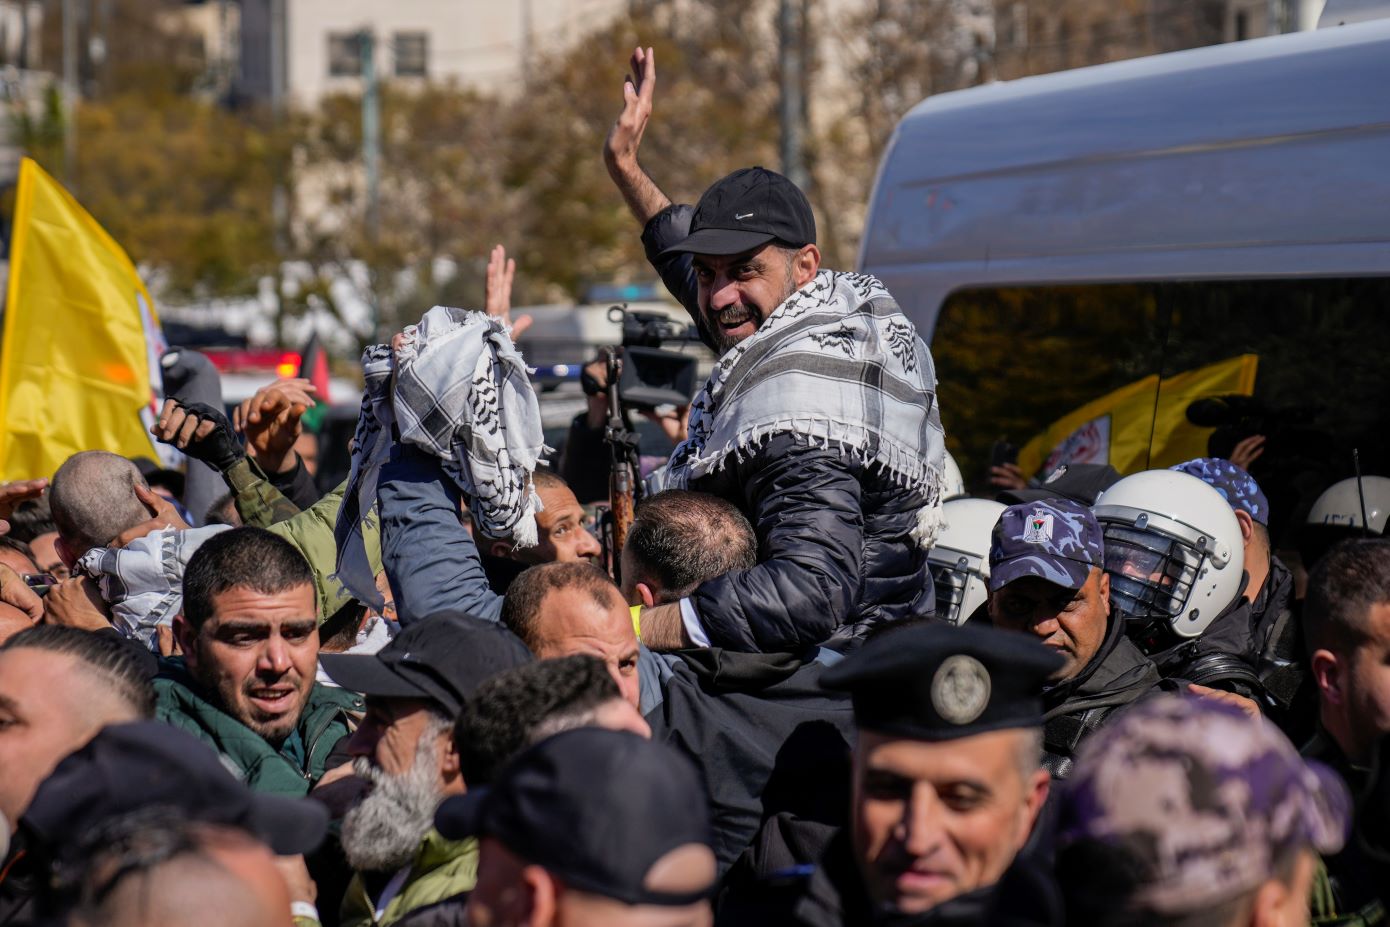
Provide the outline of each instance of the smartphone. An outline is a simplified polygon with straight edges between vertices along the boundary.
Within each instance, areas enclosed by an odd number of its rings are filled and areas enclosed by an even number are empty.
[[[56,577],[49,573],[33,573],[23,575],[23,579],[26,585],[30,587],[34,592],[40,596],[46,595],[50,588],[59,582]]]
[[[1002,437],[992,444],[990,460],[991,467],[995,467],[1017,463],[1019,447]]]

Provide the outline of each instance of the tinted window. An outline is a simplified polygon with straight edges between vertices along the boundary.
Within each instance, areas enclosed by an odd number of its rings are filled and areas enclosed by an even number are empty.
[[[1378,279],[1173,283],[1011,288],[963,291],[952,295],[941,310],[932,341],[949,446],[972,489],[984,491],[993,446],[999,438],[1021,447],[1076,409],[1148,377],[1161,377],[1166,387],[1176,375],[1254,355],[1253,402],[1205,403],[1206,421],[1223,420],[1225,425],[1193,434],[1202,450],[1225,457],[1236,440],[1251,434],[1266,434],[1267,449],[1251,468],[1271,498],[1278,529],[1291,518],[1300,518],[1324,486],[1353,473],[1352,450],[1358,448],[1363,472],[1390,475],[1390,435],[1385,357],[1390,350],[1390,280]],[[1172,464],[1155,442],[1149,442],[1146,457],[1120,467],[1125,472]],[[1131,402],[1126,415],[1140,415],[1144,431],[1154,428],[1153,388],[1144,402]]]

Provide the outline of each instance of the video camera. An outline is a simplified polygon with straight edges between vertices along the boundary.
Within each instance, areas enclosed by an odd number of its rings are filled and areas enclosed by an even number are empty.
[[[1255,435],[1266,436],[1265,453],[1270,459],[1306,457],[1312,449],[1326,447],[1331,443],[1331,436],[1316,425],[1317,410],[1310,408],[1273,408],[1258,398],[1237,394],[1206,397],[1192,402],[1186,408],[1186,418],[1194,425],[1215,429],[1209,440],[1208,452],[1211,456],[1228,457],[1238,442]]]
[[[609,320],[620,322],[622,327],[623,360],[617,389],[623,405],[628,408],[651,409],[664,405],[681,406],[691,404],[697,389],[697,360],[693,355],[662,349],[663,344],[671,342],[686,344],[700,341],[696,326],[676,322],[661,313],[628,310],[625,305],[615,305],[609,309]]]

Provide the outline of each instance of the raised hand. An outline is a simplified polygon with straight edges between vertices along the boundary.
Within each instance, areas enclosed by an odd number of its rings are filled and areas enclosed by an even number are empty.
[[[499,320],[509,329],[514,340],[520,337],[533,323],[533,318],[529,315],[518,316],[514,321],[510,317],[512,288],[516,269],[515,260],[507,258],[504,246],[498,243],[490,254],[486,272],[485,309],[488,315]]]
[[[282,379],[260,389],[234,411],[233,425],[246,436],[249,452],[267,473],[282,473],[293,469],[298,459],[293,447],[302,433],[301,417],[315,402],[316,387],[305,378]]]
[[[7,520],[13,513],[18,504],[27,500],[38,498],[48,486],[48,479],[36,479],[6,483],[0,487],[0,535],[8,534],[10,526]]]
[[[211,406],[200,403],[185,405],[174,399],[167,399],[151,432],[159,441],[175,446],[194,459],[202,461],[223,473],[245,455],[224,414]]]
[[[656,80],[654,49],[637,47],[630,60],[630,72],[625,78],[623,88],[623,108],[605,140],[603,155],[606,168],[634,216],[643,224],[670,205],[670,201],[640,165],[638,155],[644,133],[652,114]]]

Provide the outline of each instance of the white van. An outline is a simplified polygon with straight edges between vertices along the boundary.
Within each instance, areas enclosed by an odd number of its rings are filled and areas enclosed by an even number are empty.
[[[1390,20],[1198,49],[980,87],[929,98],[899,124],[880,166],[859,258],[860,268],[881,278],[933,345],[950,448],[977,487],[998,439],[1020,445],[1066,414],[1145,376],[1168,377],[1228,358],[1258,355],[1253,404],[1242,406],[1212,442],[1218,454],[1245,434],[1270,433],[1264,461],[1254,469],[1285,519],[1296,517],[1321,487],[1350,472],[1354,447],[1366,472],[1390,473],[1390,154]]]

